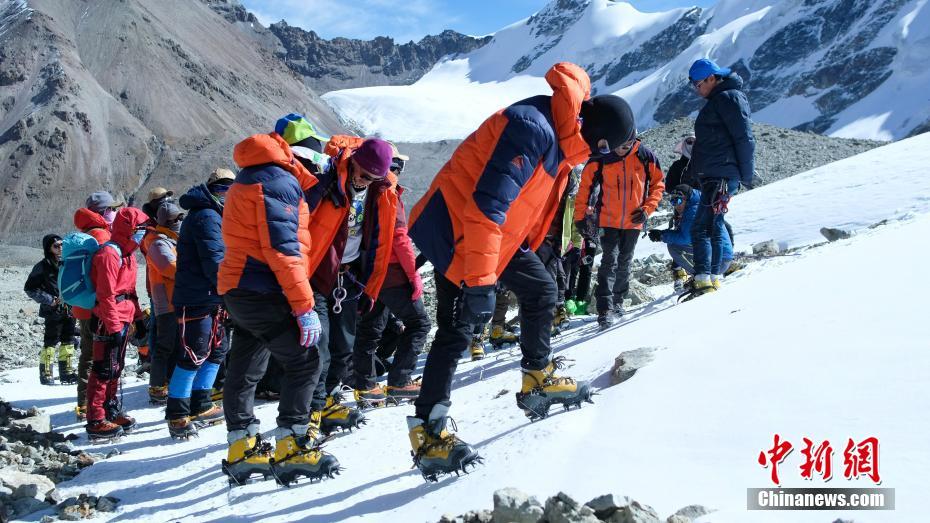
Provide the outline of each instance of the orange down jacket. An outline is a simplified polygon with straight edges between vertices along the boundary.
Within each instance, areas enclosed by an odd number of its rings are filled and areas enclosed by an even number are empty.
[[[590,78],[578,65],[564,62],[555,65],[547,72],[546,79],[553,91],[551,96],[539,95],[520,101],[492,115],[462,142],[434,179],[427,193],[416,203],[411,212],[409,235],[420,250],[439,272],[452,282],[474,286],[494,284],[517,250],[525,244],[534,251],[541,244],[557,209],[571,169],[589,156],[590,150],[580,134],[579,114],[582,102],[590,96]]]
[[[309,266],[316,287],[323,292],[328,292],[334,286],[344,250],[348,232],[349,197],[346,191],[349,178],[350,157],[365,139],[357,137],[337,135],[331,137],[324,151],[331,159],[330,165],[319,176],[321,182],[306,193],[310,211],[310,232],[315,247],[312,251]],[[369,185],[366,200],[362,230],[360,283],[364,286],[364,293],[374,300],[378,295],[385,278],[391,254],[398,202],[397,177],[389,172],[386,177]]]
[[[301,313],[313,308],[313,297],[309,279],[309,256],[311,248],[308,207],[303,194],[318,181],[294,157],[287,143],[276,132],[262,135],[254,135],[237,144],[234,149],[234,161],[241,168],[227,194],[223,212],[222,234],[226,249],[225,257],[220,264],[218,276],[218,293],[224,294],[233,289],[241,289],[261,293],[284,293],[294,313]]]
[[[595,213],[599,214],[599,226],[607,228],[628,229],[642,229],[643,224],[633,224],[631,215],[640,206],[649,214],[653,213],[661,200],[664,190],[663,172],[653,153],[638,140],[633,148],[622,158],[614,153],[607,155],[603,162],[591,161],[585,166],[575,202],[574,217],[576,222],[584,219],[586,210],[589,205],[595,208]],[[599,195],[592,200],[591,196],[597,186],[600,190]]]

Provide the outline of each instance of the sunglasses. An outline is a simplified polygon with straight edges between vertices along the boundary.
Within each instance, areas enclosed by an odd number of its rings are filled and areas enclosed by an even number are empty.
[[[390,170],[398,174],[403,172],[405,167],[405,160],[398,158],[392,158],[392,164]]]
[[[690,80],[691,86],[695,89],[697,89],[705,82],[711,77],[709,75],[708,77],[701,80]]]

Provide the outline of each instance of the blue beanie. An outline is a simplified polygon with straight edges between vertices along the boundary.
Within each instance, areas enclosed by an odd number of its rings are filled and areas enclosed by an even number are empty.
[[[713,61],[705,57],[694,62],[690,68],[689,73],[689,79],[693,82],[703,80],[712,75],[717,75],[724,77],[731,75],[732,70],[728,68],[721,68]]]

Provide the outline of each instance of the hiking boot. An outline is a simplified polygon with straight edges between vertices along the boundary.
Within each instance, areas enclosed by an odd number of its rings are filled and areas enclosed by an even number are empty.
[[[696,275],[692,281],[691,288],[678,298],[681,301],[688,301],[708,293],[714,292],[717,290],[714,286],[709,275],[703,274],[705,275]]]
[[[324,435],[328,435],[336,430],[348,430],[351,432],[353,428],[359,428],[367,422],[366,418],[362,414],[358,409],[348,407],[342,404],[343,397],[341,393],[337,391],[326,398],[326,402],[324,408],[320,414],[320,430]]]
[[[275,431],[276,443],[274,456],[270,462],[276,481],[281,485],[288,486],[300,477],[307,477],[311,480],[327,477],[332,478],[340,473],[341,468],[338,461],[333,455],[322,451],[320,447],[304,435],[299,435],[301,431],[291,428],[278,427]]]
[[[673,283],[674,291],[679,293],[684,291],[686,288],[686,284],[689,277],[687,272],[682,268],[678,267],[673,270]]]
[[[169,434],[172,439],[183,439],[185,440],[198,435],[198,431],[196,426],[192,421],[190,417],[185,416],[177,419],[172,419],[167,421],[168,425]]]
[[[383,406],[386,400],[386,396],[384,390],[376,383],[371,389],[354,389],[354,396],[356,404],[359,408],[374,408]]]
[[[421,384],[421,378],[415,379],[402,386],[395,387],[389,385],[386,389],[387,398],[396,400],[400,399],[415,400],[419,395]]]
[[[230,477],[230,483],[238,485],[245,484],[252,475],[261,474],[265,480],[273,476],[270,461],[273,449],[270,443],[262,440],[257,425],[253,425],[244,430],[229,431],[227,438],[229,443],[227,459],[222,460],[221,464],[223,473]]]
[[[103,440],[116,438],[122,435],[124,432],[122,427],[105,419],[103,420],[89,422],[86,426],[86,430],[89,440]]]
[[[485,357],[484,342],[478,337],[474,337],[470,345],[470,352],[472,361],[477,361],[482,359]]]
[[[150,403],[154,405],[162,405],[167,403],[168,395],[168,386],[150,386],[148,389],[149,399]]]
[[[134,429],[136,424],[136,420],[130,416],[122,412],[119,412],[114,415],[108,417],[109,421],[121,427],[123,431],[123,433],[128,434]]]
[[[206,410],[199,413],[193,414],[189,419],[200,428],[220,424],[225,420],[223,408],[220,406],[214,403]]]
[[[210,400],[214,402],[222,402],[223,398],[223,390],[221,387],[220,389],[212,388],[210,394]]]
[[[604,311],[598,313],[597,321],[599,326],[601,330],[611,327],[614,323],[615,319],[613,311]]]
[[[321,434],[321,429],[322,411],[311,411],[307,431],[306,433],[307,437],[313,441],[319,441]]]
[[[711,275],[711,283],[715,290],[719,290],[721,286],[722,282],[722,275],[718,275],[714,274],[716,275]]]
[[[559,330],[568,326],[569,324],[569,315],[567,309],[565,305],[560,305],[556,307],[556,308],[552,323],[553,327]]]
[[[447,430],[448,423],[457,431],[454,421],[447,415],[450,403],[442,402],[433,406],[427,421],[417,417],[407,417],[409,431],[408,435],[412,448],[411,452],[415,466],[419,469],[425,480],[433,482],[438,481],[438,477],[443,474],[466,472],[468,465],[476,466],[483,461],[474,448],[457,437],[454,433]]]
[[[519,341],[519,337],[513,332],[506,330],[504,325],[493,325],[489,339],[490,343],[497,349],[506,344],[515,344]]]
[[[86,406],[82,405],[77,405],[74,410],[75,412],[76,420],[80,422],[86,420]]]
[[[59,375],[61,384],[78,384],[78,376],[70,366],[70,363],[66,361],[59,361]]]
[[[556,370],[564,368],[568,360],[560,356],[554,358],[543,370],[522,370],[523,374],[521,392],[516,394],[517,404],[531,420],[546,418],[549,408],[554,404],[562,404],[567,411],[573,406],[580,408],[582,401],[591,402],[592,391],[587,381],[577,382],[569,377],[560,377],[555,374]]]
[[[730,264],[726,271],[724,272],[723,276],[728,276],[737,271],[741,270],[745,265],[741,263],[734,260]]]

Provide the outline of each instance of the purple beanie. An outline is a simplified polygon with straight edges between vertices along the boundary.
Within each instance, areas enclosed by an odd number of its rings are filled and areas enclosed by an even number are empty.
[[[355,161],[359,167],[372,174],[379,177],[386,176],[391,165],[393,154],[392,148],[388,142],[377,138],[371,138],[365,140],[351,156]]]

